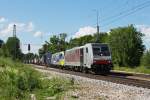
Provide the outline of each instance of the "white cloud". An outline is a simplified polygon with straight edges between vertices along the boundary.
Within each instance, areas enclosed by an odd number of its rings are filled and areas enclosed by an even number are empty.
[[[29,33],[29,35],[31,35],[35,37],[41,36],[43,33],[40,31],[35,30],[35,26],[34,26],[33,22],[24,22],[26,23],[22,22],[7,22],[7,19],[3,17],[0,16],[0,38],[3,38],[5,40],[10,36],[12,36],[13,32],[13,27],[15,23],[16,27],[17,34],[23,34],[21,33],[25,34],[23,33]],[[41,46],[40,44],[31,44],[31,51],[29,52],[38,53],[38,49],[42,47]],[[27,46],[28,45],[22,44],[21,43],[21,48],[23,53],[28,53]],[[24,41],[22,42],[27,42],[25,41]]]
[[[15,23],[16,26],[17,33],[26,32],[32,32],[34,30],[34,26],[32,22],[26,23],[16,23],[14,21],[14,23],[10,23],[6,25],[3,27],[2,28],[0,31],[0,35],[3,36],[7,36],[12,34],[13,30],[13,26]]]
[[[20,23],[14,22],[12,22],[8,24],[3,26],[3,27],[0,28],[0,36],[7,37],[7,36],[11,36],[13,32],[13,28],[14,24],[16,25],[16,29],[17,33],[21,33],[26,32],[32,33],[34,37],[38,37],[42,35],[43,33],[40,31],[35,31],[34,26],[32,22],[24,23],[22,23],[18,22]]]
[[[2,17],[0,17],[0,23],[3,22],[7,21],[6,20],[6,18]]]
[[[145,44],[147,49],[150,49],[150,26],[148,25],[137,25],[135,26],[138,30],[139,31],[145,35],[143,38],[144,44]]]
[[[29,22],[27,25],[27,30],[28,32],[32,32],[34,30],[34,26],[32,22]]]
[[[34,37],[38,37],[42,35],[43,33],[39,31],[38,31],[34,33]]]
[[[150,39],[150,26],[148,25],[136,25],[137,29],[141,32],[145,34],[146,37]]]
[[[87,35],[94,35],[92,34],[96,33],[97,29],[96,31],[96,28],[89,26],[85,26],[87,27],[83,27],[78,30],[78,32],[76,32],[74,36],[73,37],[73,38],[77,38]]]

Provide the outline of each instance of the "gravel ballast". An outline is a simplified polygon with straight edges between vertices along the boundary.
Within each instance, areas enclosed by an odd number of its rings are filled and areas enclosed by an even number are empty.
[[[110,82],[99,80],[87,78],[79,76],[73,75],[62,73],[57,72],[48,70],[38,69],[37,70],[41,72],[42,72],[48,76],[49,77],[55,76],[60,77],[66,78],[70,79],[74,81],[78,88],[74,90],[69,91],[65,94],[64,99],[65,100],[75,99],[76,100],[150,100],[150,89],[142,88],[133,86],[129,86],[121,84],[118,84]]]

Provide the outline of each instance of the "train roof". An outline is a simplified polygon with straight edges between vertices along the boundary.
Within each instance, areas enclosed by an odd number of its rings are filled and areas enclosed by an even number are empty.
[[[88,45],[108,45],[108,43],[88,43],[82,46],[75,47],[67,50],[65,51],[70,51],[71,50],[83,48]]]
[[[90,45],[95,44],[109,44],[107,43],[88,43],[84,45],[92,44]]]

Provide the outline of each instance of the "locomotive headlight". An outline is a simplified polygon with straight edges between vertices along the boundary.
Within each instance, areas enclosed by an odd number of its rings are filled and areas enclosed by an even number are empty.
[[[111,63],[111,60],[108,60],[108,63]]]

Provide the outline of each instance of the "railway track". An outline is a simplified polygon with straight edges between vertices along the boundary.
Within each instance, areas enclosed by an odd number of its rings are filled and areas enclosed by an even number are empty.
[[[123,73],[115,72],[110,72],[109,74],[105,75],[96,75],[88,73],[88,74],[83,73],[79,72],[72,71],[68,70],[62,70],[62,69],[47,67],[49,68],[43,67],[45,66],[34,65],[34,68],[36,68],[44,70],[56,71],[57,72],[69,74],[74,75],[85,77],[93,79],[102,80],[112,82],[114,83],[127,85],[132,86],[141,87],[150,89],[150,77],[146,75],[144,78],[144,75],[137,75],[136,77],[136,74]]]

